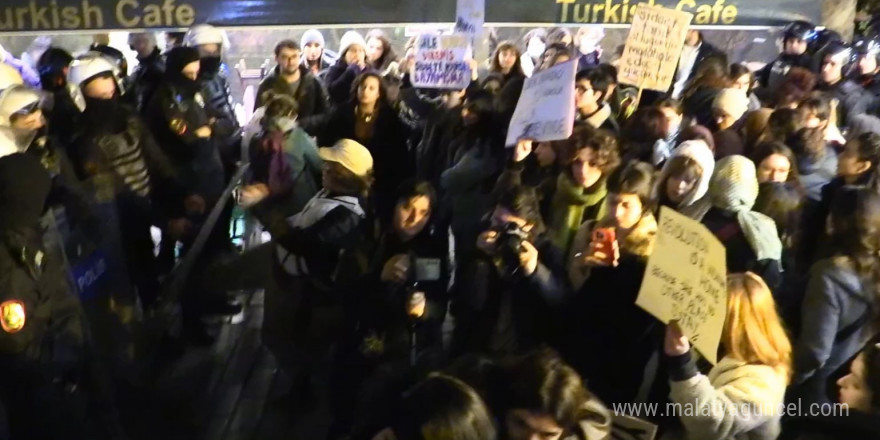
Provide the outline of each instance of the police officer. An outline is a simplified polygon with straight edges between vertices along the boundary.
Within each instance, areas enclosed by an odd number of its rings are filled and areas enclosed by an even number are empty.
[[[213,137],[217,143],[228,175],[232,174],[235,163],[240,160],[241,131],[234,111],[235,101],[234,96],[241,96],[234,93],[233,87],[238,86],[238,81],[234,80],[235,71],[230,69],[223,63],[221,55],[227,42],[225,35],[222,31],[210,25],[205,24],[193,26],[187,33],[185,39],[186,45],[197,49],[200,56],[200,66],[198,80],[206,105],[206,110],[211,119],[211,127],[213,131]]]
[[[202,93],[203,88],[198,79],[201,66],[199,51],[191,47],[177,47],[166,54],[166,68],[164,78],[147,109],[147,119],[151,130],[167,155],[185,177],[184,183],[189,193],[197,193],[204,197],[202,204],[189,218],[192,228],[186,234],[163,241],[162,257],[164,261],[173,260],[173,247],[167,245],[180,240],[187,252],[200,227],[213,227],[212,231],[203,251],[206,256],[221,253],[229,246],[228,217],[221,217],[215,225],[203,225],[206,212],[218,202],[225,186],[224,169],[219,152],[215,129],[216,125],[212,123],[207,102]],[[195,287],[188,290],[183,299],[184,324],[195,342],[211,342],[199,323],[199,317],[205,314],[237,314],[241,309],[240,305],[229,302],[224,295],[216,293],[206,293]],[[195,272],[203,271],[208,259],[199,258]]]
[[[42,89],[51,94],[53,98],[52,109],[49,113],[49,121],[50,133],[54,136],[64,145],[69,145],[78,125],[80,111],[73,101],[67,87],[67,81],[66,76],[73,57],[61,48],[51,47],[39,58],[38,65]]]
[[[42,234],[39,222],[51,185],[49,177],[36,157],[17,152],[0,156],[0,245],[0,400],[7,413],[8,429],[12,439],[66,439],[123,438],[111,398],[95,367],[96,360],[85,319],[78,300],[71,294],[60,262],[44,251]],[[7,128],[0,130],[0,150],[8,152],[23,147],[11,144]]]
[[[848,44],[832,41],[820,51],[822,65],[816,90],[827,93],[830,97],[837,100],[837,119],[838,127],[846,127],[848,118],[866,113],[873,100],[864,93],[864,89],[853,81],[846,78],[847,69],[851,61],[852,51]]]
[[[129,45],[137,54],[138,64],[130,78],[128,94],[132,97],[138,111],[143,114],[162,78],[164,73],[164,58],[158,48],[156,42],[155,34],[148,32],[143,33],[132,33],[129,37]]]
[[[853,51],[855,55],[855,66],[852,78],[866,90],[870,92],[876,97],[880,96],[880,41],[875,37],[862,37],[853,42]]]
[[[783,33],[783,51],[775,60],[757,72],[756,76],[761,86],[767,88],[769,93],[774,92],[788,71],[793,67],[800,67],[813,70],[812,58],[808,51],[808,44],[816,38],[815,26],[809,22],[801,21],[795,21],[785,27]]]
[[[148,308],[155,303],[158,289],[158,267],[155,260],[150,227],[155,225],[181,235],[188,227],[185,206],[204,206],[204,200],[200,195],[187,192],[170,162],[161,151],[135,111],[121,103],[120,88],[114,64],[99,53],[89,52],[75,60],[71,65],[68,78],[75,101],[82,107],[83,125],[69,151],[79,179],[85,182],[99,202],[114,202],[118,213],[127,267],[144,306]]]

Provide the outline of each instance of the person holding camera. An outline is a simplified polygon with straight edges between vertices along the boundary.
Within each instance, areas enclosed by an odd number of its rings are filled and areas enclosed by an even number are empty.
[[[522,187],[512,187],[501,194],[490,217],[490,226],[477,239],[478,252],[470,262],[463,265],[453,298],[452,315],[456,321],[450,354],[475,353],[498,355],[519,353],[530,350],[548,339],[550,326],[549,311],[551,306],[561,302],[570,290],[565,278],[561,253],[546,235],[534,190]]]
[[[663,335],[663,324],[635,304],[649,256],[652,252],[657,231],[657,225],[653,212],[654,167],[644,162],[633,162],[618,168],[609,175],[607,183],[607,214],[599,221],[583,223],[574,240],[569,261],[569,277],[577,293],[566,304],[563,317],[564,335],[560,342],[564,357],[584,378],[600,399],[607,404],[642,401],[647,395],[641,384],[665,383],[665,378],[655,382],[651,377],[656,371],[646,368],[651,358],[657,355]],[[602,360],[596,358],[596,353],[602,353]]]

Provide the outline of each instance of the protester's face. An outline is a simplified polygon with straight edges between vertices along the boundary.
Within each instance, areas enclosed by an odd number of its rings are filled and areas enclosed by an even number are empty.
[[[318,61],[322,57],[323,49],[322,45],[316,42],[312,42],[307,44],[306,44],[303,50],[304,55],[307,61],[312,62]]]
[[[504,71],[508,71],[513,68],[517,60],[517,56],[516,52],[512,49],[507,49],[499,52],[498,59],[499,65]]]
[[[873,54],[867,54],[859,57],[858,64],[859,73],[862,75],[866,75],[875,73],[878,68],[877,60],[877,56]]]
[[[346,51],[345,56],[345,61],[347,65],[355,64],[359,64],[365,60],[365,51],[364,47],[358,44],[354,44],[349,47]]]
[[[366,54],[369,61],[374,62],[380,59],[384,53],[384,47],[381,40],[377,38],[370,38],[367,42]]]
[[[282,48],[276,57],[276,61],[282,73],[289,75],[295,74],[299,67],[302,52],[299,50],[287,48]]]
[[[200,69],[200,63],[197,61],[187,64],[181,71],[181,73],[184,77],[194,81],[197,80]]]
[[[692,47],[696,46],[700,40],[699,31],[695,30],[688,30],[686,35],[685,44]]]
[[[713,116],[719,129],[722,130],[729,128],[736,122],[735,118],[724,111],[720,109],[712,109]]]
[[[468,127],[476,125],[480,119],[478,114],[466,106],[461,109],[462,122],[464,126]]]
[[[598,161],[599,158],[597,152],[591,148],[581,148],[571,166],[572,175],[576,184],[583,188],[590,188],[598,182],[602,175],[602,170]]]
[[[83,89],[83,93],[86,97],[98,99],[112,99],[116,92],[117,85],[115,79],[109,76],[102,76],[89,81]]]
[[[616,227],[620,229],[627,230],[631,229],[636,226],[641,219],[643,212],[643,206],[638,195],[634,194],[624,194],[610,193],[607,199],[609,215],[612,215],[616,223]]]
[[[839,399],[840,403],[848,405],[850,409],[868,412],[871,408],[871,402],[873,394],[865,379],[865,368],[864,355],[860,354],[852,361],[849,374],[843,377],[836,382],[839,387]]]
[[[677,131],[681,124],[683,116],[677,113],[674,108],[666,107],[659,107],[659,110],[663,113],[667,120],[668,124],[669,132]],[[668,136],[670,133],[667,133]]]
[[[691,173],[684,173],[681,175],[672,175],[667,179],[666,186],[666,190],[667,196],[671,202],[677,204],[683,202],[686,197],[694,190],[698,182],[698,178],[695,176],[687,175]]]
[[[831,84],[836,82],[842,78],[843,58],[842,56],[826,56],[822,63],[821,78],[826,83]]]
[[[484,86],[484,90],[485,90],[493,95],[497,95],[501,89],[501,85],[499,81],[487,81]]]
[[[11,125],[13,129],[24,131],[35,131],[41,128],[45,125],[45,120],[41,109],[37,108],[35,110],[25,113],[18,113],[11,116],[10,119]]]
[[[138,57],[143,58],[151,54],[156,46],[146,37],[142,36],[136,36],[131,39],[130,43],[130,47],[138,54]]]
[[[518,216],[514,213],[500,206],[493,211],[491,218],[491,225],[493,229],[499,229],[510,223],[515,223],[518,227],[527,232],[534,226],[527,219]]]
[[[561,438],[564,431],[550,415],[541,413],[537,413],[522,409],[513,409],[508,412],[505,418],[505,428],[507,435],[507,440],[557,440]]]
[[[784,53],[790,55],[800,55],[806,52],[807,48],[807,42],[804,40],[793,38],[786,40],[784,44]]]
[[[197,50],[199,51],[200,57],[204,58],[209,57],[218,57],[221,55],[220,50],[220,45],[216,44],[205,44],[197,46]]]
[[[783,183],[787,181],[791,168],[791,164],[788,159],[788,158],[780,154],[772,154],[765,158],[758,166],[757,175],[759,183],[774,182]]]
[[[424,196],[417,196],[398,203],[395,208],[393,222],[394,227],[399,236],[406,240],[408,240],[418,235],[425,227],[429,220],[431,212],[430,200]]]
[[[859,159],[858,146],[858,140],[853,140],[846,143],[844,150],[838,157],[838,167],[837,174],[841,177],[857,177],[870,169],[871,164],[867,161],[863,161]]]
[[[751,85],[751,74],[744,74],[735,80],[732,85],[732,88],[737,89],[743,90],[745,92],[749,92]]]
[[[575,83],[575,87],[576,105],[578,109],[582,109],[593,108],[598,105],[599,99],[599,94],[593,89],[590,80],[581,80]]]
[[[556,162],[557,158],[556,153],[549,142],[541,142],[537,144],[534,152],[537,160],[540,167],[547,167],[551,166]]]
[[[364,80],[357,89],[359,103],[365,105],[370,105],[374,104],[378,101],[380,94],[380,84],[378,78],[371,76],[364,79]]]

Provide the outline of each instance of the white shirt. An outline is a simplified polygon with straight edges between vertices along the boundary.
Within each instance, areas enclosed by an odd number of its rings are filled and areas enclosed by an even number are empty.
[[[682,51],[679,62],[677,74],[673,88],[672,97],[675,99],[679,99],[684,89],[688,79],[695,65],[699,49],[702,44],[701,42],[694,46],[684,45]]]

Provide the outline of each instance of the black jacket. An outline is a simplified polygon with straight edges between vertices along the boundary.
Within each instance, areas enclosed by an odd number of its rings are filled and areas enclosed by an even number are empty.
[[[264,93],[271,90],[276,93],[288,95],[295,99],[298,105],[298,118],[301,119],[325,113],[328,109],[328,100],[327,95],[320,81],[305,67],[301,65],[299,85],[296,91],[292,93],[290,85],[280,76],[278,66],[260,83],[257,93],[255,108],[265,106]]]
[[[728,273],[742,273],[749,271],[761,276],[770,288],[775,291],[781,283],[781,262],[774,260],[758,260],[755,252],[752,248],[739,225],[736,215],[737,214],[712,207],[703,218],[702,223],[725,245]]]
[[[138,60],[139,64],[129,78],[130,87],[127,94],[133,102],[137,110],[143,114],[146,107],[150,102],[154,93],[162,81],[165,70],[165,65],[164,58],[157,47],[148,57]]]
[[[358,139],[355,134],[355,104],[351,101],[336,107],[326,114],[302,120],[301,127],[311,135],[317,137],[318,145],[324,147],[330,146],[342,139],[352,139],[364,145],[371,153],[374,163],[375,184],[372,192],[380,199],[390,197],[403,180],[414,175],[414,163],[407,147],[407,140],[409,136],[409,127],[401,121],[396,111],[388,106],[382,105],[378,108],[373,128],[373,136],[368,139]]]
[[[816,90],[828,93],[839,101],[838,110],[838,127],[847,127],[847,122],[850,117],[866,113],[873,102],[872,97],[867,94],[863,88],[851,80],[843,79],[832,85],[821,83],[816,85]]]
[[[328,92],[331,105],[342,105],[354,98],[352,95],[352,86],[356,77],[370,68],[361,69],[357,64],[347,65],[343,59],[341,59],[328,69],[324,80]]]
[[[533,242],[539,253],[538,269],[530,276],[525,276],[519,271],[511,276],[502,276],[498,267],[498,259],[481,254],[476,256],[462,268],[453,297],[452,310],[456,325],[454,331],[451,351],[453,356],[468,353],[477,353],[501,355],[527,352],[547,342],[550,337],[550,308],[561,301],[570,292],[563,265],[564,255],[543,234]]]

